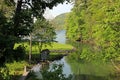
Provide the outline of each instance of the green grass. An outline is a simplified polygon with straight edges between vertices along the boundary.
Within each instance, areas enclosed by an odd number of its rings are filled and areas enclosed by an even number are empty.
[[[46,47],[44,44],[42,49],[56,50],[69,50],[73,49],[73,46],[72,46],[68,44],[62,44],[53,42],[50,47],[50,45],[46,45]],[[15,48],[19,46],[20,45],[24,45],[26,49],[26,50],[28,53],[30,48],[29,43],[25,42],[23,43],[16,43],[14,47]],[[38,46],[39,45],[33,45],[32,48],[32,53],[36,53],[34,54],[39,53]]]
[[[24,70],[24,66],[28,66],[29,65],[26,61],[22,61],[18,62],[14,61],[13,63],[6,63],[6,66],[10,72],[9,74],[11,75],[15,74],[13,75],[18,75],[22,74]]]
[[[56,50],[69,50],[73,49],[73,46],[72,46],[68,44],[62,44],[53,42],[50,47],[50,45],[46,45],[46,47],[44,44],[42,49]],[[32,45],[32,62],[33,64],[38,63],[36,62],[40,60],[40,55],[38,47],[38,45]],[[49,58],[50,61],[56,60],[61,58],[62,57],[64,53],[57,53],[51,52]],[[27,53],[27,59],[28,57],[30,47],[28,42],[22,42],[24,43],[21,43],[17,44],[19,43],[15,44],[15,47],[14,48],[18,47],[20,45],[24,45]]]
[[[5,63],[5,66],[0,67],[0,74],[2,74],[2,78],[1,75],[0,75],[0,80],[3,80],[3,78],[5,78],[5,80],[18,80],[20,78],[20,76],[22,76],[23,72],[24,72],[24,66],[29,66],[28,62],[27,61],[19,61],[19,62],[14,61],[10,63]],[[5,66],[6,66],[6,67]]]

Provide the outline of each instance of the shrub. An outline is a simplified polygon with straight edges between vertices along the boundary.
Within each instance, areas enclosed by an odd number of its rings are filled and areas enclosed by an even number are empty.
[[[4,67],[6,68],[0,68],[0,79],[5,80],[11,80],[11,76],[10,76],[8,68]]]
[[[13,55],[15,60],[18,60],[16,61],[21,60],[25,59],[26,54],[25,47],[23,45],[19,45],[14,51],[14,55]]]

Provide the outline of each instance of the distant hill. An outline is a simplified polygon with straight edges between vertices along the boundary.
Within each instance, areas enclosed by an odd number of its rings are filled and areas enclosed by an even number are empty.
[[[57,16],[52,20],[49,22],[52,23],[53,27],[55,27],[56,30],[60,30],[64,29],[64,27],[66,16],[68,13],[65,13],[61,14]]]

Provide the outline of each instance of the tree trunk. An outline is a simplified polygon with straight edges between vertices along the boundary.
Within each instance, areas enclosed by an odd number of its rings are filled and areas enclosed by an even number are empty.
[[[20,15],[22,4],[23,0],[18,0],[17,3],[15,12],[14,19],[14,34],[17,38],[19,35],[17,32],[17,28],[19,25],[20,19]]]
[[[40,44],[39,47],[39,51],[41,54],[42,46],[43,46],[42,42],[38,43]]]
[[[30,32],[30,47],[29,58],[29,63],[31,63],[31,59],[32,49],[32,34]]]

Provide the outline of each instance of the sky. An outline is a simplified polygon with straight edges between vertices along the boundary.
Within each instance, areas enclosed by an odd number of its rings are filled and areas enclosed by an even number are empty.
[[[70,12],[73,6],[72,4],[68,3],[69,4],[64,3],[62,4],[60,4],[54,7],[52,8],[54,9],[49,9],[47,8],[44,15],[46,19],[52,19],[57,16],[63,13]]]

